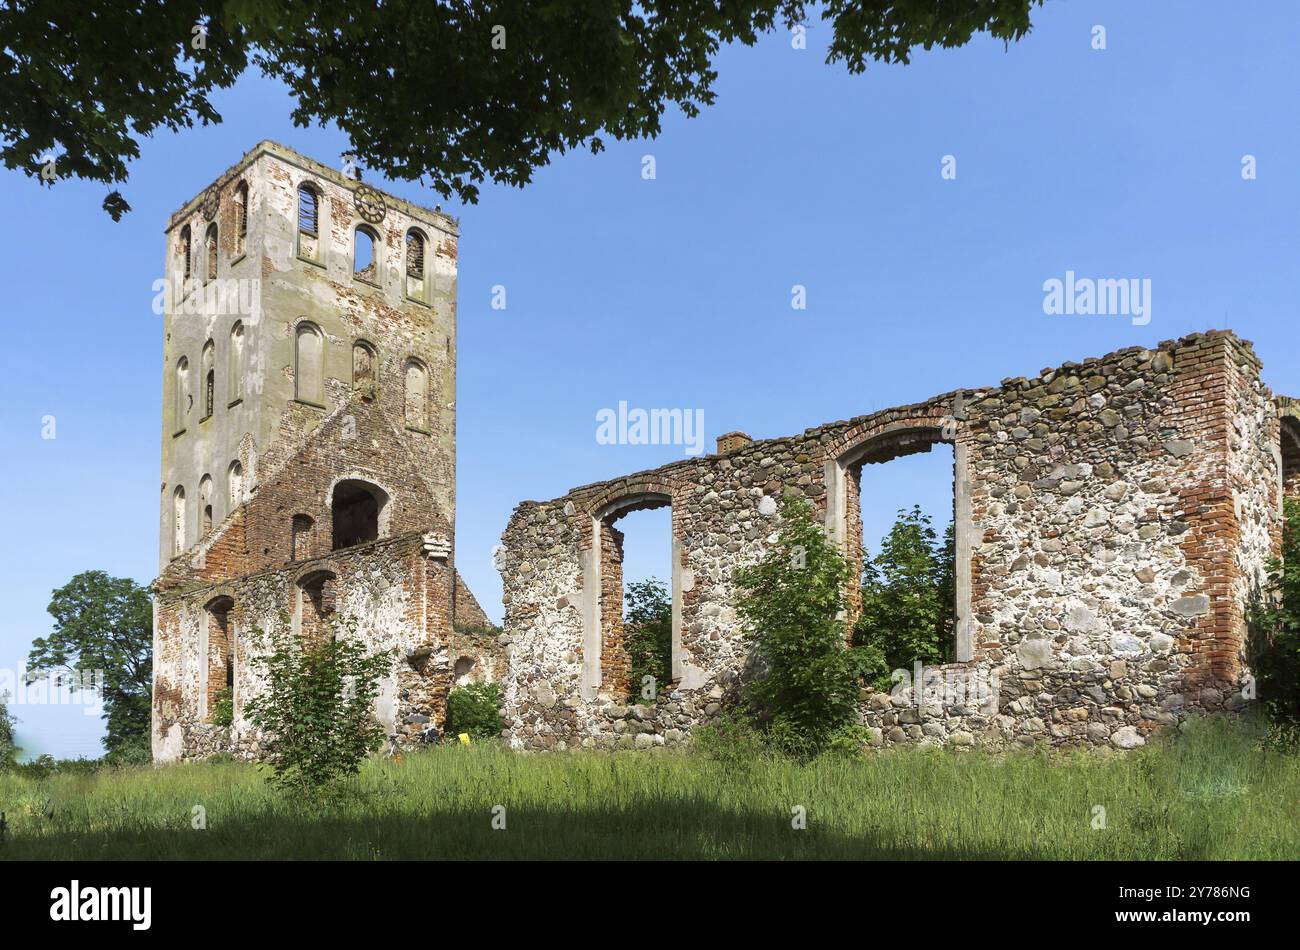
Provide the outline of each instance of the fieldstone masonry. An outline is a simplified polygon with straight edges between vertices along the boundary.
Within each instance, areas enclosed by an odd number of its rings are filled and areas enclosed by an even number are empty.
[[[858,484],[861,468],[947,442],[953,448],[958,597],[954,663],[922,673],[919,689],[864,693],[860,711],[874,743],[1106,745],[1128,749],[1193,712],[1237,709],[1243,704],[1245,603],[1262,582],[1267,561],[1281,550],[1281,498],[1300,490],[1300,412],[1295,401],[1270,394],[1251,345],[1228,332],[1213,331],[1006,380],[998,387],[955,391],[928,401],[821,426],[790,437],[757,441],[729,432],[717,454],[575,489],[559,500],[521,503],[508,524],[498,562],[503,574],[507,649],[504,683],[508,739],[517,748],[672,746],[719,713],[747,676],[745,647],[735,613],[733,572],[756,561],[775,539],[780,494],[794,492],[808,499],[860,574],[863,559]],[[621,626],[621,538],[613,524],[626,509],[672,505],[674,623],[673,688],[643,701],[628,682]]]

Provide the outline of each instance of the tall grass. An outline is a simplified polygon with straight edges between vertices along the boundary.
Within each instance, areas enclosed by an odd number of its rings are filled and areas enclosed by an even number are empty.
[[[823,757],[805,765],[760,755],[722,761],[698,752],[663,752],[516,754],[494,745],[448,746],[393,761],[375,759],[329,805],[312,804],[274,790],[253,765],[204,763],[33,779],[0,774],[0,811],[6,811],[11,828],[0,851],[3,858],[368,859],[419,858],[686,858],[1295,859],[1300,857],[1300,757],[1258,749],[1247,724],[1214,720],[1191,723],[1182,735],[1129,754],[1029,752],[995,756],[979,752],[909,749],[852,758]],[[792,828],[795,807],[806,809],[807,829]],[[493,830],[494,806],[504,806],[505,830]],[[197,806],[207,821],[205,831],[192,828]]]

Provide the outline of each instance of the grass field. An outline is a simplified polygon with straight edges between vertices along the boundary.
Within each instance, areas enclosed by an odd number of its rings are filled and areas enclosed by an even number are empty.
[[[374,759],[334,805],[314,805],[273,789],[255,767],[236,763],[207,763],[36,778],[0,774],[0,807],[10,822],[0,858],[257,859],[280,858],[390,859],[395,858],[667,858],[1300,859],[1300,757],[1257,749],[1246,726],[1228,722],[1194,723],[1183,735],[1125,755],[1091,753],[990,755],[978,752],[907,750],[799,764],[763,756],[724,761],[695,752],[517,754],[493,745],[439,748],[395,762]],[[792,828],[795,806],[806,809],[806,830]],[[493,830],[493,808],[504,805],[505,830]],[[206,814],[206,831],[192,828],[196,805]],[[1105,809],[1105,828],[1097,828],[1096,805]]]

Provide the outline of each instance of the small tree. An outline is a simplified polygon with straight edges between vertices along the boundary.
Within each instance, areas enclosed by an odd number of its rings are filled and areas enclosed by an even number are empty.
[[[381,745],[384,731],[375,718],[373,707],[381,678],[391,670],[391,652],[369,654],[355,636],[355,623],[332,623],[328,635],[303,643],[283,621],[268,635],[260,631],[253,634],[265,648],[251,661],[265,682],[266,690],[252,699],[245,708],[248,719],[264,733],[263,758],[273,769],[276,784],[297,790],[323,792],[344,776],[355,774],[366,756]]]
[[[1253,599],[1249,613],[1251,632],[1251,666],[1256,677],[1257,693],[1261,704],[1273,722],[1286,728],[1294,740],[1300,740],[1300,499],[1290,498],[1285,500],[1282,559],[1271,562],[1267,588]]]
[[[651,578],[644,581],[629,583],[625,597],[627,607],[624,617],[624,641],[630,660],[629,697],[634,703],[644,699],[643,691],[647,676],[652,677],[657,691],[671,684],[672,671],[672,601],[665,584],[657,579]]]
[[[862,584],[862,609],[854,631],[854,644],[879,649],[885,665],[875,684],[880,688],[888,688],[890,670],[909,669],[916,660],[928,665],[952,661],[954,639],[955,541],[951,524],[940,543],[928,517],[917,505],[910,510],[900,508],[896,522],[882,541],[879,553],[864,565]]]
[[[837,736],[859,723],[857,704],[860,677],[870,670],[871,656],[864,650],[846,647],[845,612],[851,572],[846,560],[828,539],[805,500],[794,497],[785,499],[780,506],[781,521],[776,542],[755,566],[737,571],[738,611],[760,670],[750,689],[762,725],[776,745],[786,752],[806,758],[826,749]]]

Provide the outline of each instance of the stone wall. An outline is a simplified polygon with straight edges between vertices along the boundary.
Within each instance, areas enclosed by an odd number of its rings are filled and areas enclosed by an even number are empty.
[[[1278,403],[1259,380],[1260,365],[1249,345],[1229,333],[1213,332],[1061,366],[985,389],[956,391],[925,402],[810,429],[796,436],[752,442],[726,454],[677,462],[652,471],[575,489],[561,499],[520,504],[504,534],[502,555],[508,660],[504,683],[509,737],[518,748],[673,744],[721,710],[746,677],[746,652],[735,614],[733,571],[757,560],[776,536],[778,497],[791,489],[807,498],[860,573],[862,554],[857,485],[860,467],[944,443],[953,445],[958,559],[956,662],[926,673],[933,690],[863,695],[862,716],[876,743],[1101,744],[1130,747],[1189,712],[1239,706],[1245,599],[1280,540]],[[619,627],[602,525],[622,507],[647,498],[671,501],[674,545],[674,687],[649,703],[631,704],[618,670]]]
[[[257,754],[259,737],[244,715],[248,701],[265,687],[253,659],[265,650],[265,633],[287,623],[300,632],[304,628],[302,582],[326,572],[331,575],[329,600],[335,615],[371,652],[392,651],[393,667],[382,687],[375,712],[388,733],[401,741],[418,742],[437,736],[445,723],[446,698],[461,665],[463,679],[497,681],[505,668],[495,632],[474,621],[486,620],[441,553],[420,534],[406,534],[218,583],[166,590],[157,597],[154,661],[155,759],[197,758],[220,750],[251,758]],[[213,697],[220,689],[211,679],[224,672],[223,644],[212,642],[212,604],[227,603],[226,636],[234,651],[234,725],[228,728],[212,723]],[[462,596],[468,624],[455,623]]]

